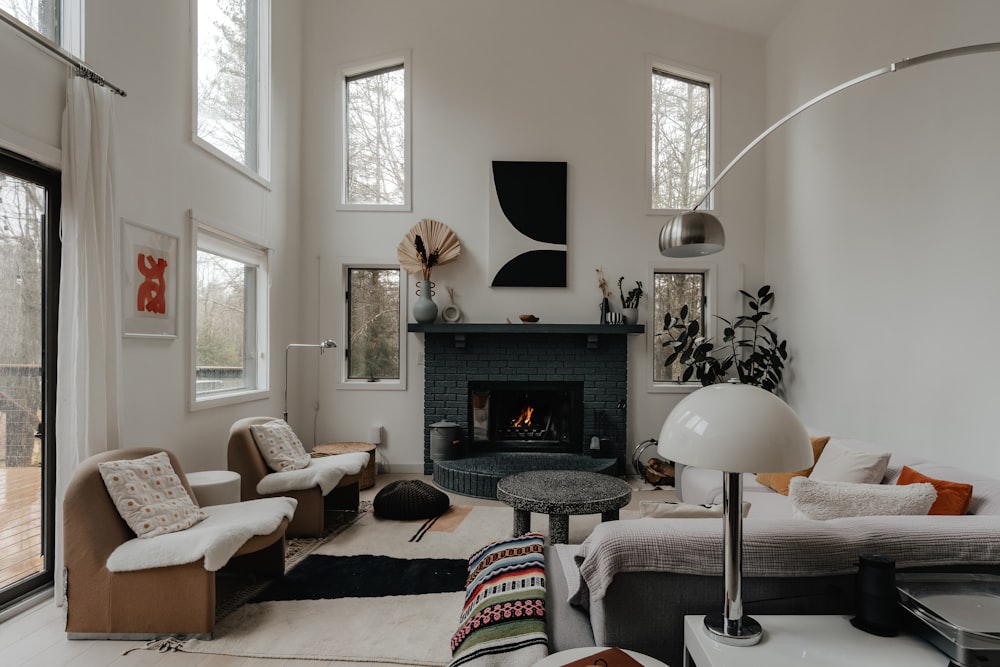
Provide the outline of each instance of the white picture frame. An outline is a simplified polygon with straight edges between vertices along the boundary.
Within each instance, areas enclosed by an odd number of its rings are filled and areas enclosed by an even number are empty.
[[[120,263],[122,298],[122,336],[130,338],[154,338],[175,339],[177,335],[177,304],[178,278],[180,274],[179,237],[122,218],[121,223]]]

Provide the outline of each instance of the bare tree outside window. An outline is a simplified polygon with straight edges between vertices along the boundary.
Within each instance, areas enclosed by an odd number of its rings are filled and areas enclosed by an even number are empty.
[[[406,174],[406,111],[404,66],[401,64],[346,78],[346,130],[345,191],[344,204],[407,205]]]
[[[710,156],[709,149],[710,125],[709,84],[684,78],[653,68],[652,73],[652,125],[651,130],[652,180],[651,207],[655,209],[690,210],[707,190],[709,183]]]
[[[45,188],[34,183],[0,172],[0,313],[4,313],[0,320],[0,464],[10,468],[40,464],[41,451],[34,433],[41,420],[42,390],[42,241],[47,202]]]
[[[0,0],[0,9],[32,28],[40,34],[56,44],[60,44],[60,0]]]
[[[258,170],[258,61],[259,37],[257,28],[259,6],[257,0],[198,0],[198,29],[197,136],[210,144],[237,162],[254,171]]]
[[[657,334],[665,327],[664,319],[668,313],[676,317],[683,307],[688,306],[688,320],[697,320],[700,325],[700,331],[704,333],[706,325],[706,299],[705,274],[700,272],[654,272],[653,304],[653,322],[657,335],[654,342],[653,365],[653,382],[674,382],[683,377],[685,366],[677,360],[669,366],[665,366],[665,361],[674,349],[661,346],[666,339]]]
[[[249,388],[246,367],[246,359],[253,356],[248,350],[247,331],[248,303],[254,303],[247,295],[249,285],[256,284],[255,268],[210,252],[198,250],[197,257],[196,365],[197,369],[196,390],[198,394]]]
[[[349,329],[348,366],[348,378],[373,381],[400,378],[400,269],[390,269],[351,267],[348,271],[348,325]]]

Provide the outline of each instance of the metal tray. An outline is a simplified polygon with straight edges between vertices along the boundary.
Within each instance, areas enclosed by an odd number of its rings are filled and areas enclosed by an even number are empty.
[[[954,573],[956,574],[899,574],[896,579],[903,615],[909,629],[930,642],[947,655],[956,663],[965,667],[1000,667],[1000,575]]]

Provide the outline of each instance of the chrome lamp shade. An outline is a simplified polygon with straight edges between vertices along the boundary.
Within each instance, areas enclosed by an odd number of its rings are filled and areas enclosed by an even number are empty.
[[[725,247],[725,234],[723,226],[717,217],[709,213],[700,211],[690,211],[673,216],[662,227],[659,238],[659,248],[662,255],[670,257],[696,257],[720,252]]]
[[[737,646],[749,646],[761,641],[761,626],[753,619],[743,614],[741,589],[742,567],[742,473],[794,471],[808,468],[813,462],[812,448],[807,432],[792,409],[780,398],[758,387],[739,384],[715,384],[696,390],[677,404],[664,422],[658,443],[658,453],[666,459],[692,466],[720,470],[724,476],[723,498],[725,603],[721,614],[708,614],[705,619],[705,629],[717,642]]]

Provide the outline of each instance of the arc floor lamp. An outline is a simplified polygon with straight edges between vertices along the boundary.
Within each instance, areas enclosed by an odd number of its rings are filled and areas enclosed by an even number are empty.
[[[813,461],[807,433],[796,415],[783,400],[758,387],[738,384],[716,384],[696,390],[678,403],[665,420],[658,443],[659,455],[675,462],[723,471],[724,563],[725,604],[721,613],[706,615],[704,628],[717,642],[735,646],[749,646],[759,642],[763,633],[760,624],[742,612],[742,472],[791,471],[807,468]],[[937,60],[1000,50],[1000,41],[949,49],[902,60],[845,82],[803,104],[773,124],[743,149],[715,178],[692,210],[672,217],[662,228],[659,238],[660,253],[669,257],[694,257],[722,251],[725,243],[724,229],[719,219],[710,213],[697,210],[719,183],[745,155],[780,127],[799,114],[831,96],[864,81],[883,75]]]
[[[294,343],[287,345],[285,352],[284,396],[283,420],[287,423],[288,419],[288,364],[288,353],[291,348],[320,348],[320,355],[327,349],[336,347],[336,343],[331,339],[327,339],[317,344],[308,344]]]
[[[745,147],[715,178],[691,210],[671,217],[661,229],[659,237],[660,254],[670,257],[693,257],[711,254],[721,251],[726,243],[723,225],[716,216],[710,213],[697,210],[721,181],[740,160],[767,137],[790,120],[811,107],[834,95],[855,85],[882,75],[943,59],[989,52],[1000,52],[1000,42],[991,42],[954,48],[930,53],[896,62],[845,82],[819,95],[798,107],[773,124]]]

